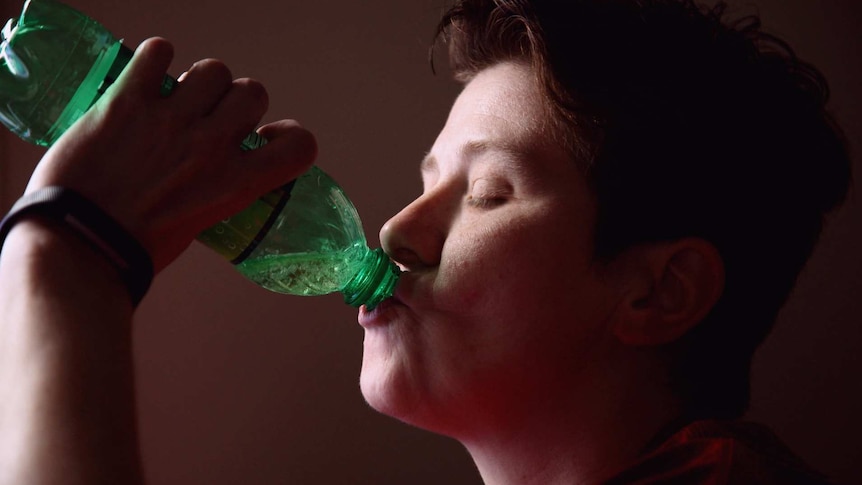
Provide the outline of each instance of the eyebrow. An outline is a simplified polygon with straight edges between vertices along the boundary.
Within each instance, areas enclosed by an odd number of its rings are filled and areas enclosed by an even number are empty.
[[[522,159],[526,154],[524,150],[519,150],[517,146],[507,141],[503,140],[476,139],[467,141],[460,149],[462,153],[466,158],[471,159],[490,151],[502,152],[510,158],[516,160]]]
[[[528,157],[528,153],[524,150],[520,149],[515,145],[506,141],[502,141],[483,139],[468,140],[459,148],[459,152],[469,161],[485,153],[494,151],[502,153],[506,155],[508,160],[513,161],[519,170],[523,170],[523,165],[522,160]],[[436,171],[438,163],[437,158],[429,152],[422,160],[419,167],[421,172]]]

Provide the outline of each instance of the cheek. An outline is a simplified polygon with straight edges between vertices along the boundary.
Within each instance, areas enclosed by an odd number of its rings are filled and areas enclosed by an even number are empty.
[[[589,230],[584,230],[573,215],[574,209],[559,203],[526,208],[521,206],[508,211],[485,215],[475,220],[463,220],[451,230],[444,245],[435,294],[439,307],[462,312],[499,314],[533,312],[537,315],[552,312],[554,308],[588,304],[592,297],[594,282],[590,272],[592,248]]]
[[[440,271],[436,280],[434,293],[438,298],[437,303],[442,307],[460,311],[483,311],[489,306],[505,306],[517,292],[528,290],[531,283],[530,269],[538,269],[529,260],[533,259],[533,250],[527,246],[530,240],[528,227],[522,229],[516,224],[469,225],[467,230],[450,233],[443,250]]]
[[[484,264],[481,258],[481,253],[475,252],[473,254],[465,257],[461,255],[448,257],[441,266],[439,274],[435,281],[434,293],[436,306],[444,310],[462,310],[473,308],[483,300],[488,291],[490,286]]]

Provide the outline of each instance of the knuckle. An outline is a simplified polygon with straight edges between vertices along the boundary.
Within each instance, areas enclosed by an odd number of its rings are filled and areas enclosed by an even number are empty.
[[[317,155],[318,148],[315,136],[308,130],[304,128],[296,122],[292,122],[287,128],[286,135],[292,143],[295,155],[301,159],[309,163],[313,162]]]
[[[195,62],[188,72],[188,76],[196,76],[205,77],[210,82],[217,82],[221,84],[229,84],[232,79],[232,73],[225,63],[217,59],[209,58]]]
[[[268,93],[265,87],[259,81],[249,78],[241,78],[233,81],[234,88],[240,91],[246,97],[264,106],[267,106],[269,101]]]
[[[145,40],[139,45],[138,50],[140,53],[144,53],[150,56],[162,56],[173,57],[174,49],[172,43],[161,37],[152,37]]]

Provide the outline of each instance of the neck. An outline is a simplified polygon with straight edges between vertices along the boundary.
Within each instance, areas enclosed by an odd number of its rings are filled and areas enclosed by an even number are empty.
[[[597,482],[608,477],[636,459],[655,436],[681,415],[681,407],[664,384],[655,382],[655,373],[641,362],[632,368],[630,360],[629,365],[603,366],[600,372],[590,372],[594,377],[562,396],[558,393],[534,399],[520,412],[509,413],[485,428],[488,432],[480,432],[461,440],[471,455],[486,485],[576,484]]]

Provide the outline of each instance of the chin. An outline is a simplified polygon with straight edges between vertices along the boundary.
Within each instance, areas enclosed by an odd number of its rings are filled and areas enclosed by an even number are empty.
[[[447,365],[440,362],[432,343],[422,338],[413,325],[406,325],[400,320],[384,325],[364,325],[365,331],[360,379],[360,388],[365,401],[377,411],[411,425],[434,432],[441,433],[444,428],[441,424],[453,403],[446,399],[446,394],[451,395],[451,379],[447,378]]]
[[[419,373],[411,371],[409,363],[404,361],[400,355],[394,354],[382,355],[369,352],[367,348],[364,353],[360,381],[360,387],[362,394],[368,405],[378,412],[414,426],[431,431],[436,431],[433,404],[436,400],[427,391],[427,387],[421,381]]]
[[[438,434],[456,438],[459,427],[454,424],[451,407],[457,405],[431,391],[428,384],[421,379],[419,373],[414,373],[406,366],[393,365],[393,361],[383,361],[364,355],[360,381],[360,389],[368,405],[378,412],[415,427]]]
[[[363,353],[363,359],[360,380],[360,388],[364,398],[371,407],[379,412],[401,419],[401,416],[408,414],[413,407],[410,388],[409,380],[399,358],[391,353],[385,355],[370,349],[366,346]]]

